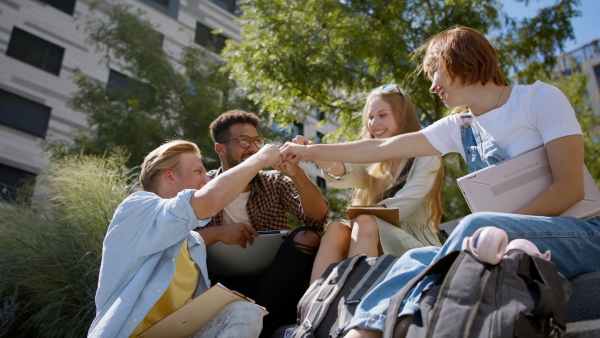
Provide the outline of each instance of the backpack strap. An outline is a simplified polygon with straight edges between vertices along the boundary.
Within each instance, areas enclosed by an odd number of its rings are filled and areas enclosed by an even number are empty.
[[[364,295],[369,292],[372,288],[380,283],[387,275],[399,257],[389,254],[385,254],[385,255],[378,257],[376,262],[357,284],[344,303],[340,310],[338,322],[339,323],[338,327],[333,326],[330,332],[330,337],[338,337],[349,323],[353,316],[359,303]]]
[[[518,274],[528,282],[537,287],[540,298],[535,308],[529,313],[520,313],[515,329],[515,337],[530,337],[540,334],[533,329],[536,327],[542,328],[547,325],[551,326],[549,331],[554,330],[565,332],[566,328],[566,301],[563,286],[561,282],[562,277],[557,271],[555,265],[543,259],[523,254],[520,261]],[[548,323],[536,323],[539,325],[534,325],[528,324],[533,320],[539,320],[540,317]]]
[[[392,338],[398,317],[397,317],[400,307],[404,299],[410,290],[420,282],[425,276],[437,273],[446,273],[453,264],[454,261],[460,261],[464,256],[469,254],[467,252],[455,250],[444,256],[421,272],[418,276],[415,277],[397,293],[391,297],[385,321],[383,333],[383,338]]]
[[[308,308],[307,314],[301,324],[294,333],[295,336],[300,337],[313,336],[314,328],[318,327],[318,326],[324,317],[332,301],[338,293],[350,272],[359,260],[367,257],[364,255],[357,255],[342,262],[337,265],[321,285],[321,288],[314,298],[309,309]]]

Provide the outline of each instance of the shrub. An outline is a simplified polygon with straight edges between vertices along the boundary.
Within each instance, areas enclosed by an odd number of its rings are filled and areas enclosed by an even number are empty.
[[[125,168],[126,158],[119,153],[108,156],[69,156],[53,160],[48,170],[39,176],[35,189],[36,193],[30,201],[22,199],[0,207],[0,257],[4,258],[0,270],[0,276],[8,276],[7,280],[10,290],[18,290],[19,305],[14,329],[24,336],[79,337],[85,336],[95,314],[94,300],[100,267],[103,238],[116,207],[132,191],[130,171]]]

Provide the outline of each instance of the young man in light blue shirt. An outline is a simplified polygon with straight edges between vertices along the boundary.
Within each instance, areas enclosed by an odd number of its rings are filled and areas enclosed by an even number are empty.
[[[166,143],[153,151],[145,158],[140,176],[140,180],[145,191],[134,193],[124,200],[116,210],[105,237],[96,300],[97,313],[88,333],[88,337],[126,337],[135,336],[191,299],[207,290],[210,285],[206,265],[206,247],[203,239],[194,229],[205,226],[213,216],[231,202],[260,170],[266,167],[278,166],[281,162],[278,147],[271,145],[266,145],[250,159],[212,181],[207,177],[197,146],[190,142],[178,140]],[[198,332],[194,337],[257,337],[262,329],[262,311],[254,304],[247,302],[236,302],[225,308]],[[258,236],[255,230],[249,227],[243,233],[251,244],[253,236]]]

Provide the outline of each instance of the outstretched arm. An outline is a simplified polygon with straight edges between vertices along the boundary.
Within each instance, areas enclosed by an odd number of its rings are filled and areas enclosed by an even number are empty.
[[[381,162],[394,159],[437,155],[441,154],[427,139],[421,131],[409,133],[385,139],[378,139],[357,141],[337,144],[331,144],[301,145],[288,142],[281,148],[283,159],[292,161],[325,160],[350,163],[370,163]]]
[[[277,167],[281,162],[280,152],[277,146],[268,144],[263,147],[255,154],[236,166],[226,171],[212,180],[203,187],[195,192],[191,198],[190,203],[198,219],[204,219],[213,216],[221,210],[237,197],[249,183],[254,176],[262,169],[268,167]]]
[[[336,176],[343,176],[346,172],[344,165],[335,161],[325,160],[315,160],[314,163],[322,170],[326,173]],[[316,144],[301,135],[297,135],[293,140],[292,143],[303,145],[311,145]]]

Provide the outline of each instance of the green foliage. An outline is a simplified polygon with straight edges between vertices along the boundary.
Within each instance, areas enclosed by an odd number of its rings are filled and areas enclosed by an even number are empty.
[[[585,163],[591,174],[596,179],[596,184],[600,186],[600,161],[597,160],[600,158],[600,139],[598,135],[593,133],[589,127],[600,122],[600,119],[594,115],[591,105],[588,99],[585,95],[587,86],[589,79],[587,75],[582,73],[578,73],[570,76],[558,76],[553,79],[546,80],[563,91],[573,106],[577,114],[577,117],[582,127],[583,135]]]
[[[555,61],[555,47],[562,47],[566,39],[574,38],[570,19],[580,14],[573,9],[579,0],[563,0],[542,10],[536,18],[518,22],[502,12],[499,0],[447,0],[443,1],[401,0],[344,0],[248,0],[242,8],[243,14],[240,21],[242,44],[229,43],[222,54],[233,77],[242,82],[244,89],[251,93],[250,98],[261,105],[262,111],[280,122],[301,121],[306,113],[316,107],[330,118],[336,118],[343,123],[337,135],[342,139],[352,139],[358,124],[362,102],[360,96],[369,90],[384,83],[398,83],[410,94],[423,120],[434,121],[442,117],[444,112],[443,101],[427,92],[431,84],[423,77],[406,78],[416,68],[418,60],[411,60],[410,54],[428,38],[455,24],[468,26],[496,38],[492,39],[499,53],[502,67],[517,73],[524,78],[541,70],[548,72]]]
[[[321,192],[326,200],[329,202],[330,210],[330,221],[342,220],[347,218],[346,211],[348,200],[343,194],[343,190],[333,188],[325,190],[321,189]],[[298,227],[303,226],[299,219],[292,215],[288,213],[286,215],[291,224],[294,229]]]
[[[331,215],[330,221],[340,221],[348,218],[347,217],[346,210],[349,204],[350,190],[346,189],[339,189],[333,188],[329,189],[320,191],[329,203],[330,207]]]
[[[87,42],[104,54],[103,62],[109,69],[111,65],[120,64],[120,71],[129,77],[127,88],[103,83],[81,73],[73,77],[78,89],[73,98],[73,104],[75,108],[88,114],[88,122],[94,133],[78,133],[71,151],[102,154],[116,146],[126,149],[130,154],[129,166],[141,164],[145,155],[168,139],[179,138],[194,142],[204,151],[205,163],[209,169],[218,165],[216,154],[208,150],[214,147],[207,127],[219,114],[231,109],[255,110],[253,104],[246,99],[235,94],[235,84],[221,69],[223,62],[205,52],[191,41],[178,56],[168,53],[161,47],[162,37],[145,17],[145,13],[140,10],[134,11],[131,6],[118,3],[107,7],[105,3],[94,3],[90,6],[93,14],[84,20],[85,31],[88,36]],[[101,11],[107,15],[94,15],[100,5],[106,6]]]
[[[36,185],[36,195],[30,202],[16,201],[13,205],[0,207],[0,255],[3,259],[0,269],[0,274],[12,291],[18,289],[19,306],[14,330],[19,332],[18,336],[84,337],[95,315],[94,299],[97,286],[103,239],[113,213],[122,200],[132,192],[130,172],[125,166],[126,159],[123,155],[115,154],[107,157],[85,156],[72,156],[53,161],[49,169],[40,176]]]
[[[465,175],[468,173],[468,168],[466,163],[459,154],[455,153],[444,155],[445,168],[444,183],[443,191],[442,189],[443,214],[441,223],[457,219],[465,216],[471,213],[468,205],[455,180]]]

